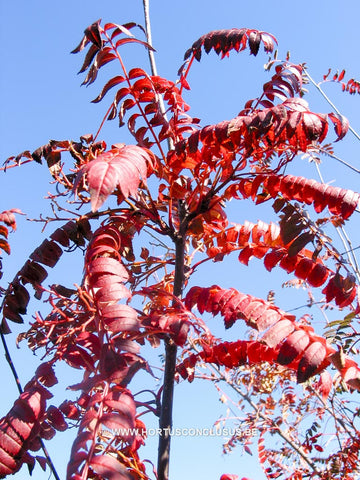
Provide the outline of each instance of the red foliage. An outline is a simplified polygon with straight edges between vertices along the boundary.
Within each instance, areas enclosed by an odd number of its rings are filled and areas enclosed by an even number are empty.
[[[206,166],[214,166],[216,158],[223,158],[221,167],[227,166],[227,162],[235,160],[235,153],[241,153],[243,158],[238,169],[244,170],[248,158],[254,162],[264,161],[277,152],[289,151],[293,153],[305,152],[315,142],[321,142],[326,138],[328,131],[328,117],[335,123],[337,138],[341,139],[347,132],[347,124],[340,125],[333,115],[316,114],[309,111],[307,103],[303,100],[298,98],[288,98],[282,104],[244,115],[240,115],[232,120],[209,126],[198,131],[176,145],[176,150],[169,153],[169,161],[172,168],[179,171],[184,168],[192,168],[196,173]],[[200,141],[202,145],[200,150]]]
[[[328,282],[323,291],[328,302],[334,300],[338,306],[344,307],[352,303],[355,299],[357,288],[352,276],[344,277],[328,268],[321,259],[312,252],[304,248],[309,242],[314,240],[316,235],[303,230],[306,226],[297,212],[291,207],[287,209],[278,227],[273,223],[269,225],[261,221],[256,224],[246,222],[242,225],[236,225],[219,233],[213,233],[207,242],[207,255],[217,261],[222,260],[223,256],[240,249],[239,261],[247,266],[251,257],[263,258],[265,267],[270,272],[277,264],[288,273],[293,273],[297,277],[308,282],[312,287],[319,287]]]
[[[192,62],[212,50],[221,57],[247,49],[256,57],[262,44],[266,53],[271,54],[277,42],[271,34],[250,29],[217,30],[201,36],[187,51],[176,83],[138,68],[126,69],[119,51],[124,44],[133,43],[153,49],[148,43],[133,36],[137,23],[118,24],[96,22],[89,26],[74,54],[88,48],[80,71],[85,73],[84,86],[94,83],[101,68],[116,60],[123,72],[109,79],[93,102],[99,103],[112,91],[114,95],[96,136],[84,134],[79,141],[51,141],[31,153],[27,150],[7,160],[6,168],[34,161],[40,163],[45,159],[57,189],[51,199],[60,211],[72,212],[60,204],[65,194],[76,192],[76,213],[36,248],[4,292],[2,333],[9,333],[7,320],[22,323],[30,301],[29,284],[33,287],[37,300],[46,292],[50,312],[44,318],[37,312],[28,331],[19,335],[34,350],[44,348],[48,361],[40,366],[35,376],[0,423],[0,477],[15,472],[26,462],[32,469],[34,461],[27,450],[40,448],[40,438],[48,439],[67,428],[69,421],[77,423],[79,430],[71,452],[67,475],[68,480],[113,479],[145,480],[149,477],[138,453],[146,438],[146,427],[139,419],[143,409],[160,417],[160,426],[171,426],[166,398],[171,398],[175,371],[192,381],[197,363],[212,363],[229,371],[241,365],[249,371],[260,365],[278,365],[280,388],[296,372],[297,382],[304,383],[318,373],[317,391],[324,402],[331,396],[333,381],[325,369],[332,363],[344,385],[360,391],[360,370],[356,362],[315,330],[305,317],[298,321],[273,303],[230,288],[194,286],[185,294],[191,274],[208,260],[219,262],[236,251],[241,265],[248,265],[252,256],[262,260],[268,272],[279,266],[310,289],[322,287],[322,305],[350,309],[347,327],[359,312],[356,280],[322,228],[325,223],[340,225],[349,220],[359,205],[359,193],[285,173],[285,168],[300,153],[318,153],[333,124],[336,141],[343,139],[350,125],[342,115],[312,112],[303,97],[304,67],[270,58],[268,65],[276,70],[257,98],[247,101],[242,111],[233,119],[204,127],[187,113],[189,109],[182,96]],[[166,343],[165,383],[149,402],[141,402],[128,388],[138,370],[152,371],[140,352],[141,346],[147,342],[154,346]],[[264,470],[269,479],[283,475],[281,462],[264,445],[264,429],[269,426],[278,433],[296,395],[284,391],[281,401],[285,417],[272,424],[267,415],[275,408],[270,395],[253,417],[264,421],[258,445],[259,461],[270,465]],[[55,268],[64,252],[84,250],[84,275],[80,285],[70,288],[56,284],[44,287],[48,267]],[[80,393],[76,401],[65,400],[59,407],[45,404],[51,396],[47,389],[57,382],[52,366],[61,360],[84,373],[81,381],[69,388]],[[259,205],[271,199],[278,222],[230,223],[225,206],[229,200],[247,200]],[[222,315],[226,329],[240,319],[258,332],[248,340],[238,339],[226,342],[213,337],[205,322],[190,312],[195,306],[200,314]],[[108,145],[97,138],[105,121],[117,118],[121,127],[128,115],[127,126],[137,145]],[[311,450],[324,451],[313,431],[294,450],[314,471],[295,466],[288,480],[318,473],[306,456]],[[334,457],[333,462],[350,461],[345,473],[350,479],[358,461],[359,443],[349,436],[349,443]],[[9,254],[8,227],[16,228],[14,213],[22,213],[14,209],[0,213],[0,249]],[[328,209],[330,216],[312,221],[303,207],[310,204],[318,215]],[[156,243],[132,245],[136,233],[157,238]],[[134,293],[145,297],[144,304],[136,309],[130,304]],[[181,349],[183,360],[176,366],[176,347]],[[238,475],[223,474],[220,480],[236,480]],[[90,202],[92,211],[77,212]],[[343,82],[344,70],[332,80]],[[92,234],[90,222],[101,222]],[[357,85],[348,83],[344,88],[352,92]],[[334,338],[342,340],[342,324]],[[74,160],[68,172],[66,155]],[[165,478],[160,461],[158,479]],[[276,377],[269,371],[269,378],[261,378],[270,382]],[[153,175],[154,182],[147,187],[148,176]],[[244,445],[245,452],[251,453],[248,440]],[[46,218],[46,225],[60,218]],[[160,458],[167,458],[168,452],[160,452]],[[196,264],[195,255],[203,255]]]

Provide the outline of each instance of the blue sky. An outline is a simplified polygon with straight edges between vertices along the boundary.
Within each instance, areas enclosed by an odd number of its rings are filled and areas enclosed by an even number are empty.
[[[27,149],[33,150],[51,139],[76,139],[81,135],[95,132],[108,105],[105,100],[96,106],[89,102],[98,95],[107,76],[106,68],[99,75],[99,80],[90,88],[80,87],[83,77],[77,75],[83,56],[68,53],[79,43],[85,27],[101,17],[104,22],[124,23],[132,20],[143,24],[142,0],[126,0],[96,2],[92,0],[64,0],[60,2],[15,0],[11,2],[0,0],[0,57],[2,66],[0,76],[1,105],[0,114],[0,161]],[[360,78],[358,46],[358,21],[360,10],[358,0],[343,2],[325,0],[294,2],[276,0],[251,2],[236,0],[185,0],[178,2],[151,0],[151,13],[153,37],[159,74],[174,81],[185,51],[197,38],[211,30],[236,27],[254,28],[275,34],[279,42],[279,58],[283,58],[289,50],[293,62],[306,62],[313,78],[319,80],[328,69],[346,69],[348,78]],[[234,117],[242,108],[246,100],[257,96],[269,75],[262,70],[267,56],[262,52],[255,58],[245,52],[220,61],[215,54],[204,55],[201,63],[193,66],[189,79],[192,88],[187,97],[193,115],[201,118],[203,125]],[[205,439],[174,438],[171,470],[171,480],[179,480],[184,477],[217,479],[226,472],[261,480],[262,476],[255,460],[235,453],[226,457],[221,455],[220,441]],[[45,167],[34,164],[11,170],[1,177],[0,211],[18,207],[31,218],[38,218],[42,210],[42,199],[48,193],[50,177]],[[207,426],[225,411],[211,386],[183,384],[179,386],[175,408],[175,419],[182,427]],[[20,218],[18,231],[10,237],[14,255],[4,259],[5,281],[9,281],[43,237],[41,224]],[[219,270],[213,283],[250,289],[246,292],[263,296],[269,290],[266,273],[262,267],[236,273],[229,264],[226,275]],[[329,84],[324,87],[355,129],[360,131],[359,98],[342,94],[338,86]],[[23,327],[14,326],[9,342],[23,383],[32,376],[37,362],[22,344],[19,351],[14,345],[16,334],[22,331]],[[357,190],[358,177],[328,158],[322,167],[325,181]],[[59,436],[48,446],[63,479],[68,457],[70,436]],[[1,356],[0,365],[6,388],[0,399],[0,416],[7,412],[18,394],[8,371],[5,361]],[[360,144],[350,137],[337,149],[343,158],[357,166],[360,162]],[[108,144],[131,141],[124,130],[118,130],[116,121],[105,125],[102,136]],[[140,46],[131,46],[125,53],[128,64],[148,68],[146,52]],[[330,106],[311,89],[307,98],[313,111],[330,112]],[[54,277],[58,283],[69,281],[69,266],[59,268]],[[315,178],[316,172],[304,161],[298,161],[298,171]],[[81,278],[81,258],[70,265],[74,272],[74,282]],[[290,308],[288,294],[280,294],[281,308]],[[14,478],[18,480],[29,478],[23,468]],[[48,475],[37,469],[35,476],[38,480],[47,479]],[[146,453],[152,456],[155,446]],[[258,274],[263,280],[259,286]],[[256,216],[248,219],[256,222]]]

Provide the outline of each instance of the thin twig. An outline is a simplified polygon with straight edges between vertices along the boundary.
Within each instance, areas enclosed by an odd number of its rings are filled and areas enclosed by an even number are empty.
[[[347,256],[349,264],[350,264],[355,276],[357,277],[358,281],[360,281],[360,272],[358,262],[355,254],[352,248],[352,244],[350,239],[344,227],[343,226],[335,227],[335,228],[344,247],[346,256]],[[325,185],[325,181],[323,177],[321,172],[320,167],[316,162],[315,165],[321,182]]]
[[[360,173],[360,169],[358,169],[352,165],[332,153],[328,152],[320,146],[319,151],[325,155],[337,161],[345,166],[350,169],[359,174]]]

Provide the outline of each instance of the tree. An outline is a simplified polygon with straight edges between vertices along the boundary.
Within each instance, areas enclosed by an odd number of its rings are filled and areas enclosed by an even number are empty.
[[[134,36],[138,24],[90,24],[74,54],[86,50],[81,72],[85,74],[84,85],[95,83],[99,69],[114,61],[122,70],[106,82],[94,103],[115,94],[96,135],[84,135],[77,141],[52,141],[33,152],[26,151],[8,159],[6,169],[26,163],[46,161],[56,187],[50,199],[55,214],[43,220],[48,230],[54,222],[58,225],[32,254],[3,293],[2,340],[9,331],[8,321],[22,323],[32,290],[51,307],[45,316],[37,312],[28,331],[21,336],[33,350],[44,353],[44,361],[0,424],[1,476],[15,472],[26,462],[32,470],[35,460],[28,451],[40,449],[44,440],[76,423],[78,431],[68,468],[68,478],[146,478],[151,475],[138,455],[147,435],[139,414],[148,411],[159,417],[159,453],[157,469],[158,479],[168,479],[174,384],[182,378],[192,381],[196,374],[217,384],[223,381],[251,406],[253,413],[246,412],[247,430],[258,429],[259,459],[268,478],[344,478],[355,478],[359,446],[356,424],[358,410],[344,410],[345,389],[359,390],[359,371],[356,356],[359,274],[351,247],[347,263],[323,228],[342,228],[358,207],[359,194],[285,172],[304,153],[317,163],[319,155],[333,155],[328,125],[335,127],[335,140],[341,140],[348,131],[348,121],[338,113],[321,114],[312,112],[304,98],[304,83],[312,80],[304,66],[275,58],[276,38],[267,33],[245,28],[210,32],[197,40],[186,52],[177,83],[157,76],[148,21],[145,40]],[[203,128],[198,118],[191,117],[182,95],[189,88],[188,75],[194,61],[213,50],[222,57],[246,49],[256,57],[262,48],[270,57],[266,67],[273,73],[259,97],[248,102],[236,118]],[[347,311],[346,317],[333,322],[334,331],[316,332],[307,316],[299,318],[276,307],[271,291],[266,300],[212,283],[201,287],[192,284],[196,271],[211,262],[219,263],[235,255],[244,266],[254,257],[262,260],[268,272],[279,267],[293,276],[292,285],[305,286],[314,305],[313,289],[325,295],[321,305]],[[138,402],[130,382],[139,371],[152,372],[139,347],[148,344],[165,347],[163,385],[148,402]],[[84,250],[84,276],[80,285],[46,285],[47,267],[54,268],[65,251]],[[83,379],[71,388],[79,393],[77,400],[49,406],[50,388],[58,381],[53,368],[61,361],[83,372]],[[242,206],[252,202],[259,208],[271,204],[279,222],[231,223],[231,199]],[[242,319],[252,331],[246,339],[218,340],[202,317],[206,313],[222,316],[226,329]],[[135,145],[116,144],[109,147],[99,137],[106,119],[117,120],[135,137]],[[124,44],[141,44],[148,51],[152,67],[151,75],[139,67],[128,70],[121,54]],[[339,446],[329,453],[325,447],[318,419],[334,419]],[[8,227],[16,228],[15,209],[1,213],[1,248],[9,254]],[[241,441],[248,450],[253,438],[240,429],[227,444],[228,449]],[[345,71],[328,78],[343,83],[345,90],[358,87],[354,79],[344,83]],[[310,419],[303,439],[297,430],[305,412]],[[268,441],[269,435],[281,437],[283,444],[277,450]],[[281,416],[276,411],[274,386],[278,387]],[[198,373],[198,366],[211,365],[211,374]],[[312,219],[305,209],[308,204],[317,214]],[[328,372],[331,365],[337,371],[334,381]],[[303,391],[295,388],[294,382],[304,385]],[[44,466],[44,458],[35,457]],[[223,480],[235,477],[223,474]]]

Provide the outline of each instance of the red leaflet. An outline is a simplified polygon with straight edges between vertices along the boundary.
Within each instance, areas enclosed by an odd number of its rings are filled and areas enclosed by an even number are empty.
[[[54,372],[53,367],[49,362],[45,362],[40,365],[37,369],[35,374],[38,379],[44,386],[49,387],[50,387],[58,383],[57,377],[56,377]]]
[[[56,242],[52,241],[48,241],[46,238],[41,245],[31,254],[30,258],[35,261],[43,264],[50,267],[54,267],[62,254],[62,250]]]
[[[47,390],[39,384],[30,382],[27,389],[20,395],[7,415],[0,420],[0,477],[3,478],[8,475],[16,473],[21,467],[23,463],[27,463],[31,466],[34,461],[26,451],[31,447],[33,441],[36,441],[40,431],[41,422],[44,418],[46,404],[46,400],[51,396]]]
[[[95,22],[87,28],[86,29],[84,33],[86,38],[100,49],[101,49],[102,45],[101,33],[100,28],[100,20],[96,21],[98,22]]]
[[[6,225],[11,227],[14,232],[16,229],[16,222],[14,214],[15,213],[23,214],[19,209],[10,209],[12,210],[3,211],[0,215],[0,222],[2,222]],[[0,238],[0,254],[2,249],[4,251],[8,254],[10,254],[11,250],[10,246],[7,240],[8,236],[8,230],[6,226],[0,225],[0,235],[6,238]],[[0,279],[2,275],[1,268],[1,264],[0,267]]]
[[[320,375],[319,381],[317,382],[316,389],[320,394],[322,397],[324,401],[326,401],[328,397],[333,386],[333,381],[331,376],[329,372],[327,371],[323,371]]]
[[[99,281],[101,277],[96,274],[100,274],[104,277],[106,275],[106,278],[113,276],[117,278],[113,280],[125,282],[129,279],[129,275],[126,269],[120,262],[113,258],[109,257],[96,257],[91,262],[90,274]],[[103,247],[104,249],[102,253],[109,251],[109,247],[105,245]],[[100,252],[97,247],[96,252],[97,256]],[[92,256],[95,253],[92,248]],[[111,274],[107,276],[106,274]]]
[[[125,78],[121,76],[116,76],[111,79],[106,83],[101,92],[93,101],[92,99],[92,103],[96,103],[100,102],[109,90],[115,86],[125,81]]]
[[[136,407],[132,396],[129,391],[120,389],[112,389],[109,393],[104,400],[104,404],[108,407],[116,410],[122,413],[126,417],[130,418],[134,423],[136,412]]]
[[[287,365],[293,362],[306,348],[309,345],[310,339],[307,333],[303,330],[296,330],[295,332],[291,333],[282,345],[280,349],[279,354],[276,360],[282,365]]]
[[[330,112],[329,117],[334,124],[335,131],[338,137],[337,141],[342,139],[346,134],[349,128],[349,122],[347,118],[341,115],[335,113],[331,113]]]
[[[329,302],[334,299],[336,303],[339,307],[344,307],[352,303],[355,298],[357,289],[355,283],[355,279],[350,275],[346,278],[343,277],[337,273],[331,277],[327,285],[322,291],[326,296],[326,301]]]
[[[141,180],[145,182],[148,175],[148,167],[153,168],[153,158],[149,151],[136,146],[125,146],[118,149],[114,149],[100,155],[94,160],[89,163],[79,172],[75,187],[76,190],[81,178],[85,173],[89,189],[91,199],[92,211],[94,212],[98,210],[106,200],[111,193],[118,187],[125,198],[131,195],[136,195]]]
[[[105,327],[115,334],[119,333],[123,331],[138,331],[140,326],[136,311],[134,309],[127,305],[111,304],[113,305],[108,305],[101,309],[101,316],[104,322]]]
[[[117,459],[111,456],[101,455],[97,455],[92,457],[90,464],[91,468],[102,478],[108,480],[133,480],[134,477],[131,474]]]
[[[20,214],[23,215],[23,214],[20,209],[14,208],[13,209],[7,210],[0,213],[0,222],[2,222],[9,226],[15,231],[17,227],[16,225],[16,221],[14,213]]]
[[[230,367],[245,361],[247,355],[249,361],[257,363],[263,361],[275,361],[290,368],[297,369],[298,381],[302,383],[315,373],[324,369],[330,362],[330,356],[334,353],[334,349],[322,338],[312,333],[307,333],[302,325],[297,324],[294,317],[283,312],[272,304],[248,295],[241,294],[234,289],[225,291],[214,285],[209,288],[192,287],[185,298],[185,304],[189,309],[201,300],[201,310],[215,314],[220,313],[224,318],[226,326],[230,326],[236,319],[243,318],[247,324],[261,332],[265,330],[262,340],[267,346],[258,342],[245,342],[246,349],[239,352],[237,348],[238,343],[230,344],[226,342],[218,345],[214,348],[205,350],[205,361],[218,363]],[[217,299],[220,291],[222,300],[221,305]],[[186,370],[182,369],[182,375],[187,375]],[[224,296],[224,291],[231,295]],[[293,362],[299,357],[299,362]]]
[[[54,428],[59,431],[65,431],[68,427],[68,426],[61,411],[62,410],[60,410],[54,406],[50,406],[47,410],[47,420],[50,424]]]
[[[123,436],[126,440],[130,439],[130,434],[125,432],[129,432],[134,427],[134,423],[127,416],[121,415],[117,413],[107,413],[102,416],[101,421],[102,423],[107,429],[115,431],[124,431]]]
[[[274,325],[268,329],[266,333],[263,335],[262,340],[270,347],[275,347],[278,345],[294,331],[295,327],[294,322],[287,319],[279,321]]]

